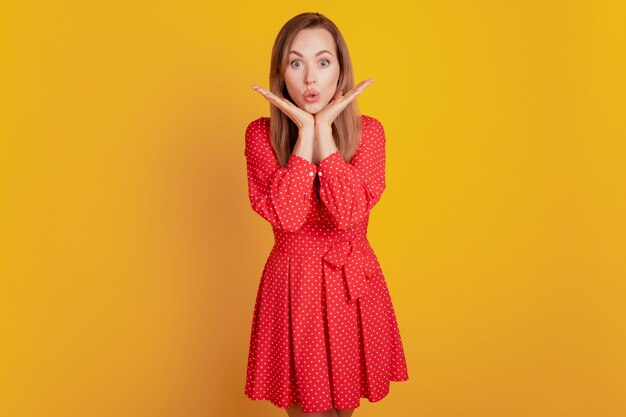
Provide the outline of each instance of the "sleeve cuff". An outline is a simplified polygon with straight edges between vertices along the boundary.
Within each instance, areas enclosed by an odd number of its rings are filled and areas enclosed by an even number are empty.
[[[298,176],[301,176],[310,179],[311,184],[312,183],[318,169],[316,165],[302,157],[292,152],[288,160],[287,167],[288,167],[296,172]]]
[[[341,165],[345,163],[342,156],[340,151],[338,150],[329,155],[319,162],[318,167],[318,175],[322,176],[325,174],[331,174],[334,172],[341,172]]]

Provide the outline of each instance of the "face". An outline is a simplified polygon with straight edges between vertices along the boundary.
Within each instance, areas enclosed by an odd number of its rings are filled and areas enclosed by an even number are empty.
[[[316,28],[314,29],[303,29],[296,36],[288,52],[288,62],[284,72],[284,78],[289,94],[297,106],[314,115],[324,108],[335,95],[340,72],[339,62],[337,56],[335,42],[331,34],[326,29]],[[316,96],[310,98],[306,97],[312,92],[318,92]]]

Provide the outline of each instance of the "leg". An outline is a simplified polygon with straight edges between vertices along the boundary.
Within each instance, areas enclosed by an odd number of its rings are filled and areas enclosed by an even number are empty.
[[[289,417],[338,417],[336,410],[334,409],[325,412],[317,413],[304,413],[301,408],[300,404],[296,404],[286,409]]]
[[[354,409],[345,409],[339,410],[341,409],[335,409],[336,412],[338,417],[351,417],[354,411]]]

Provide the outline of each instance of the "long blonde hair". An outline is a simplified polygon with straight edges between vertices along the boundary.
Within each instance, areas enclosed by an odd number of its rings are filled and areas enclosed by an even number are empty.
[[[303,29],[316,28],[326,29],[333,37],[335,41],[340,69],[337,90],[344,94],[354,87],[354,77],[352,65],[346,42],[336,25],[328,18],[318,12],[306,12],[295,16],[285,23],[278,33],[272,49],[269,79],[270,91],[277,96],[286,98],[296,105],[288,92],[284,79],[284,70],[288,60],[288,50],[297,34]],[[335,143],[345,161],[350,161],[356,151],[361,131],[361,119],[356,98],[337,116],[332,125],[332,132]],[[270,103],[270,139],[280,165],[285,166],[292,152],[298,137],[298,129],[295,123],[277,107]]]

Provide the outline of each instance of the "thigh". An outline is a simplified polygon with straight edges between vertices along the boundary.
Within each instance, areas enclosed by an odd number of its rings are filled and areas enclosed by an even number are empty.
[[[338,417],[351,417],[354,411],[354,409],[346,409],[342,410],[338,409],[335,409],[336,412]]]

